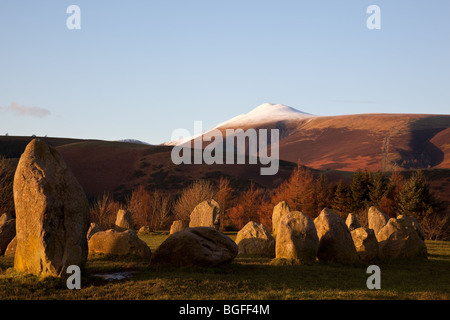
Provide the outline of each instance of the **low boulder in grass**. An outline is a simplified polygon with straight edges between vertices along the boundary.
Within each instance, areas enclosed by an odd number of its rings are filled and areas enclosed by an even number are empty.
[[[238,247],[235,242],[225,235],[211,227],[196,227],[182,230],[171,235],[156,249],[152,256],[151,261],[152,265],[183,267],[197,266],[200,267],[216,267],[231,263],[238,253]]]
[[[270,257],[275,257],[275,240],[265,226],[255,222],[251,221],[245,225],[238,233],[235,241],[238,246],[238,253],[241,254],[254,255]]]
[[[130,230],[122,231],[118,231],[111,229],[108,230],[97,232],[90,239],[88,243],[89,250],[89,254],[99,254],[123,256],[129,255],[144,258],[151,258],[151,251],[145,242],[140,239],[134,231]]]
[[[330,209],[324,209],[314,221],[319,239],[319,247],[317,255],[320,261],[325,261],[343,263],[353,263],[358,261],[358,257],[354,243],[350,232],[343,218]]]
[[[17,237],[14,237],[8,245],[5,251],[4,256],[7,257],[14,257],[17,245]]]

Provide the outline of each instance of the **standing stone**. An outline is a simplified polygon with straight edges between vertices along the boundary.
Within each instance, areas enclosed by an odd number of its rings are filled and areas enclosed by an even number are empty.
[[[272,232],[275,236],[276,235],[278,230],[278,226],[282,218],[290,212],[290,208],[286,201],[281,201],[274,207],[272,217]]]
[[[238,248],[235,242],[225,235],[213,228],[209,227],[198,227],[194,228],[188,228],[175,233],[169,236],[156,250],[152,256],[151,265],[169,265],[179,267],[190,266],[211,267],[215,267],[231,263],[238,253]]]
[[[83,190],[57,150],[47,145],[38,139],[34,139],[29,143],[21,157],[16,170],[14,180],[14,196],[16,215],[17,244],[14,262],[14,268],[19,271],[44,276],[65,276],[66,268],[71,265],[84,266],[86,262],[88,251],[86,235],[89,227],[89,205]]]
[[[369,229],[373,229],[375,234],[376,235],[387,223],[389,219],[389,217],[375,207],[373,207],[373,206],[369,208],[368,215],[368,225]]]
[[[351,231],[351,235],[357,252],[359,257],[360,261],[367,262],[372,261],[378,257],[378,252],[379,248],[377,239],[373,230],[367,228],[359,227]]]
[[[318,259],[322,261],[327,261],[343,263],[353,263],[358,261],[358,257],[354,243],[350,232],[344,220],[331,209],[324,209],[314,221],[319,239]]]
[[[0,226],[7,222],[8,221],[14,219],[9,213],[3,213],[0,217]]]
[[[170,230],[170,234],[172,234],[185,229],[189,227],[190,221],[188,220],[175,220],[172,224]]]
[[[134,230],[134,223],[132,218],[132,214],[130,211],[126,210],[120,209],[117,214],[115,224],[115,229],[118,231],[123,231],[130,230],[128,229]]]
[[[96,233],[100,231],[104,231],[104,229],[99,224],[95,223],[91,222],[93,223],[90,223],[90,226],[87,233],[87,240],[88,240]]]
[[[376,235],[379,245],[379,255],[382,260],[393,260],[398,259],[400,260],[427,259],[427,250],[424,242],[420,238],[409,219],[407,219],[403,216],[399,216],[398,218],[391,218],[388,222]]]
[[[413,217],[401,215],[400,215],[396,218],[399,219],[405,219],[411,224],[413,228],[416,232],[421,240],[424,241],[425,239],[425,235],[423,230],[421,227],[420,223]]]
[[[152,231],[150,227],[151,226],[142,226],[138,231],[138,235],[147,235],[151,233]]]
[[[235,241],[238,246],[238,254],[256,255],[261,256],[274,257],[275,253],[275,240],[265,226],[255,222],[251,221],[245,225],[238,233]]]
[[[11,219],[4,222],[4,223],[0,225],[0,255],[4,255],[8,245],[14,238],[16,235],[16,224],[15,219]]]
[[[361,227],[361,226],[359,222],[354,214],[350,213],[351,214],[348,214],[346,221],[346,225],[347,225],[350,231],[352,231],[356,229]]]
[[[293,211],[283,216],[279,224],[278,231],[276,238],[276,258],[280,259],[297,260],[301,263],[307,263],[314,262],[317,256],[319,245],[319,240],[315,226],[313,221],[310,217],[303,213],[298,211]]]
[[[17,237],[14,237],[8,245],[5,251],[4,256],[7,257],[14,257],[17,245]]]
[[[189,226],[190,228],[199,227],[212,227],[218,230],[220,223],[220,206],[215,200],[211,199],[212,200],[207,200],[202,202],[195,207],[190,216],[190,221]]]

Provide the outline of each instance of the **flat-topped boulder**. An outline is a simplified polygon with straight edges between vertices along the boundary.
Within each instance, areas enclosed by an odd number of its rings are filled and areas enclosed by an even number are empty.
[[[85,193],[57,150],[37,139],[33,139],[27,146],[19,161],[15,174],[13,187],[16,216],[16,231],[17,243],[14,262],[14,266],[16,270],[37,275],[59,277],[66,274],[66,268],[71,265],[84,266],[86,262],[88,251],[86,235],[89,227],[89,205]]]

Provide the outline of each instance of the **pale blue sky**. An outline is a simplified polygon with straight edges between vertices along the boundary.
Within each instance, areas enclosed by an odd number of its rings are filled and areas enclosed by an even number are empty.
[[[450,114],[450,0],[388,1],[211,0],[107,1],[55,0],[49,1],[0,0],[0,134],[21,135],[40,135],[111,140],[133,138],[156,144],[169,140],[174,129],[185,128],[193,132],[194,120],[202,120],[206,129],[266,102],[285,104],[306,112],[321,115],[332,115],[377,112]],[[371,3],[381,7],[381,30],[370,30],[366,28],[367,8]],[[66,29],[67,7],[76,3],[81,9],[81,30]]]

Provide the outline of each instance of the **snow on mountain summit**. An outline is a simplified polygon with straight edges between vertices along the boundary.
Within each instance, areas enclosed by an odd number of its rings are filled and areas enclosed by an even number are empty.
[[[303,112],[288,106],[282,104],[278,104],[264,103],[255,108],[248,113],[239,115],[231,119],[216,126],[216,128],[228,126],[245,125],[256,123],[261,123],[277,121],[297,120],[311,118],[316,116]]]

